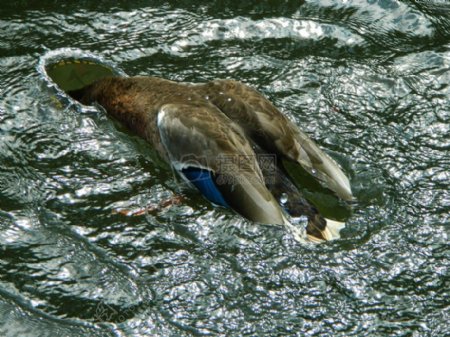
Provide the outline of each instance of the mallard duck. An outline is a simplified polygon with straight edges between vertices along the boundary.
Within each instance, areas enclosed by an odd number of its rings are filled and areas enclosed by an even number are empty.
[[[337,238],[343,223],[323,218],[316,209],[306,201],[287,175],[286,171],[280,164],[282,160],[288,160],[297,164],[345,200],[352,200],[352,193],[349,181],[337,164],[327,155],[304,133],[259,92],[240,82],[232,80],[216,80],[201,84],[180,83],[155,77],[111,77],[101,79],[78,90],[67,92],[71,97],[85,105],[99,104],[112,116],[133,132],[149,142],[158,153],[178,172],[180,176],[198,189],[208,200],[217,205],[230,208],[249,220],[264,224],[278,224],[292,228],[289,216],[307,216],[306,234],[296,231],[297,239],[308,239],[315,242]]]

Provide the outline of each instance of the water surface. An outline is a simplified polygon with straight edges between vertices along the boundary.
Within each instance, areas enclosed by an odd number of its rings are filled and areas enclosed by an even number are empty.
[[[322,1],[245,2],[225,1],[203,5],[193,1],[163,2],[101,2],[17,1],[3,4],[0,13],[0,282],[0,336],[436,336],[449,336],[449,222],[450,5],[445,1]],[[66,47],[79,48],[114,62],[130,75],[156,75],[175,80],[199,82],[219,78],[236,78],[259,89],[339,162],[350,177],[356,200],[341,240],[313,247],[298,245],[285,229],[251,224],[231,212],[217,208],[186,188],[143,142],[124,131],[101,112],[82,112],[78,107],[57,103],[37,69],[40,57],[50,51]],[[183,203],[140,216],[128,216],[116,211],[123,209],[138,210],[180,194],[186,195]],[[315,191],[305,191],[314,200]]]

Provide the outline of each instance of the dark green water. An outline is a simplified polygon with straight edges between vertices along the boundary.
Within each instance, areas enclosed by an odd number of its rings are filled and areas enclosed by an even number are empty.
[[[225,1],[200,6],[196,1],[163,2],[137,1],[10,1],[2,4],[0,16],[0,336],[436,336],[450,336],[449,256],[450,166],[450,4],[444,0],[426,1],[322,1],[257,2]],[[309,248],[294,242],[287,231],[274,227],[254,225],[226,210],[215,208],[199,196],[182,188],[167,167],[158,161],[144,143],[124,132],[103,114],[83,112],[75,106],[57,105],[37,69],[41,55],[62,47],[80,48],[114,62],[130,75],[149,74],[179,80],[198,82],[218,78],[239,79],[261,90],[337,160],[351,178],[356,200],[341,240]],[[118,209],[140,209],[182,192],[187,196],[184,203],[139,217],[116,214]]]

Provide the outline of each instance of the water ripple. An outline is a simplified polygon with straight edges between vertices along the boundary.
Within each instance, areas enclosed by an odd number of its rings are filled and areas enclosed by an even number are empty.
[[[0,334],[5,336],[66,335],[74,336],[269,335],[292,336],[444,336],[448,334],[448,275],[449,173],[449,19],[439,1],[322,1],[317,2],[263,1],[257,5],[230,1],[200,5],[185,1],[153,4],[109,2],[101,10],[95,4],[46,3],[5,5],[1,15],[0,68],[0,224]],[[222,208],[216,208],[176,180],[168,167],[144,143],[118,127],[100,111],[88,111],[56,102],[35,67],[44,51],[63,47],[79,47],[116,62],[129,74],[153,74],[179,80],[202,81],[218,77],[242,79],[263,92],[334,157],[350,175],[356,200],[341,241],[313,247],[297,246],[287,232],[277,227],[253,224]],[[160,202],[181,195],[184,203],[160,208]]]

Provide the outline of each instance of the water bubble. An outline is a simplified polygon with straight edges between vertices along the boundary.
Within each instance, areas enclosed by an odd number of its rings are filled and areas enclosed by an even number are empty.
[[[280,202],[283,206],[284,205],[288,202],[288,197],[286,193],[283,193],[280,197]]]
[[[300,215],[302,216],[295,217],[291,217],[291,220],[292,224],[304,226],[306,226],[308,222],[308,217],[304,215]]]

